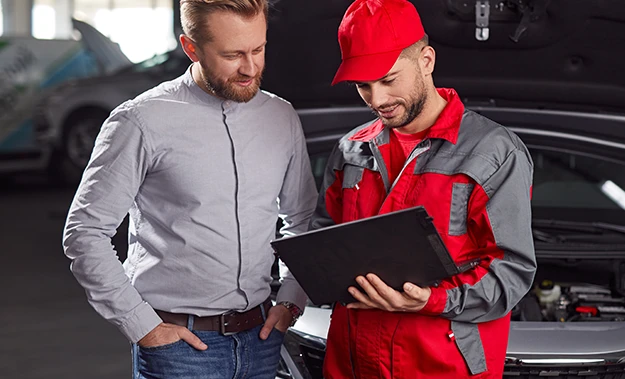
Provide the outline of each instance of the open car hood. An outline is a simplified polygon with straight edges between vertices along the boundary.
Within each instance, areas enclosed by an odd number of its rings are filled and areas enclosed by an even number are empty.
[[[567,109],[608,112],[623,112],[625,108],[625,75],[621,72],[625,64],[625,54],[621,48],[625,43],[625,8],[620,0],[578,0],[507,0],[503,1],[449,0],[412,0],[421,15],[425,29],[438,55],[433,79],[438,87],[454,87],[467,102],[503,106],[518,106],[552,109]],[[356,104],[362,104],[354,88],[343,83],[331,88],[330,83],[340,63],[340,52],[337,40],[337,31],[341,18],[352,0],[320,0],[312,2],[307,0],[274,1],[270,17],[267,53],[267,68],[264,87],[285,97],[299,107]],[[476,17],[476,6],[485,14],[488,7],[488,17]],[[477,27],[476,23],[488,27],[488,39],[484,40],[485,29]]]
[[[107,37],[102,34],[92,26],[82,21],[72,19],[72,26],[81,33],[83,43],[86,48],[93,53],[100,66],[104,72],[110,73],[133,64],[121,50],[118,44],[113,42]]]

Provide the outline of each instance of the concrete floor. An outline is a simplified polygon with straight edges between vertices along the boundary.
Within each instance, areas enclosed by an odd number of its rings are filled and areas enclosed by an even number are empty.
[[[130,345],[116,328],[101,318],[88,304],[82,288],[77,284],[69,270],[69,260],[62,254],[61,237],[66,213],[74,193],[72,189],[55,188],[33,178],[0,185],[0,238],[3,261],[0,267],[0,354],[0,379],[70,379],[87,378],[96,379],[127,378],[131,376]],[[125,235],[118,235],[113,242],[124,251]]]

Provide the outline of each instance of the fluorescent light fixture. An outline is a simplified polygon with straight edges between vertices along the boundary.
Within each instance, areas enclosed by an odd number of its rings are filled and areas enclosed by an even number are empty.
[[[610,180],[605,180],[600,188],[602,192],[623,209],[625,209],[625,191],[613,182]]]

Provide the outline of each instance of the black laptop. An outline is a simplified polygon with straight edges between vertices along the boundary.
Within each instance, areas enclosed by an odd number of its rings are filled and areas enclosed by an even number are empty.
[[[355,281],[356,276],[374,273],[395,290],[402,291],[403,283],[410,282],[422,286],[431,286],[443,279],[475,267],[480,261],[476,260],[457,265],[452,259],[424,207],[420,206],[337,225],[275,240],[271,244],[276,254],[288,267],[314,304],[327,304],[335,302],[348,303],[355,301],[347,290],[350,285],[359,288]]]

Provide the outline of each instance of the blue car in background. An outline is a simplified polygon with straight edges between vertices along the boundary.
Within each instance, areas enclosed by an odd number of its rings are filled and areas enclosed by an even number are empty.
[[[132,65],[131,61],[122,53],[118,46],[89,25],[77,20],[73,20],[74,28],[82,34],[82,40],[41,40],[30,37],[0,37],[0,174],[47,168],[52,158],[52,149],[46,144],[39,141],[33,120],[36,113],[36,106],[40,98],[60,84],[69,80],[100,75]]]

